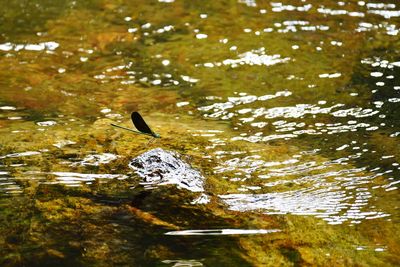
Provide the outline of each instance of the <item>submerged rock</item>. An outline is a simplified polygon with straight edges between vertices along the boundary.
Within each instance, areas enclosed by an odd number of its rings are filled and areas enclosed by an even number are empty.
[[[154,188],[160,185],[165,185],[169,184],[176,185],[177,188],[184,189],[194,192],[204,192],[204,183],[205,179],[198,170],[196,170],[187,163],[181,159],[181,157],[178,153],[164,150],[160,148],[157,148],[146,152],[133,159],[130,163],[129,166],[143,179],[141,183],[143,185],[147,188]]]

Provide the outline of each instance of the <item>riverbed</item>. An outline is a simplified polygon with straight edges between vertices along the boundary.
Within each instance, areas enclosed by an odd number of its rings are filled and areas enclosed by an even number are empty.
[[[282,1],[231,0],[215,1],[153,0],[77,1],[21,0],[1,1],[0,20],[0,248],[0,266],[215,266],[398,266],[400,261],[399,224],[400,124],[400,5],[394,0],[368,1],[288,0]],[[204,194],[208,200],[195,204],[196,195],[184,188],[163,185],[146,188],[129,165],[130,160],[153,148],[160,148],[177,153],[205,177]],[[161,138],[157,139],[112,127],[111,123],[133,128],[129,115],[137,110]]]

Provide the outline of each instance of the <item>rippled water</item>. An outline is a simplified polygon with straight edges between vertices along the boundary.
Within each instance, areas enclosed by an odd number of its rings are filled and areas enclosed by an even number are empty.
[[[0,17],[0,192],[2,199],[30,197],[32,186],[64,185],[68,188],[96,187],[96,192],[111,181],[127,182],[134,175],[128,166],[129,160],[152,147],[161,147],[189,156],[188,161],[195,165],[209,181],[208,192],[227,214],[231,213],[245,221],[252,216],[266,216],[277,223],[270,229],[259,222],[246,230],[239,222],[234,225],[205,224],[198,230],[188,221],[183,229],[162,233],[168,235],[244,235],[259,234],[278,235],[287,242],[276,251],[289,264],[333,265],[380,264],[396,265],[399,249],[398,237],[399,203],[398,190],[400,167],[400,57],[399,49],[400,5],[395,1],[264,1],[248,0],[207,2],[171,0],[147,1],[57,1],[35,0],[28,3],[22,1],[4,2]],[[152,247],[147,249],[152,264],[199,266],[218,263],[206,249],[209,239],[204,239],[197,255],[187,258],[188,251],[168,256],[173,245],[164,242],[154,233]],[[110,127],[112,121],[128,126],[129,113],[137,109],[163,138],[152,144],[145,137],[133,136]],[[314,248],[323,246],[306,232],[312,228],[327,241],[331,230],[335,233],[334,243],[350,233],[352,240],[342,245],[344,252],[324,250],[326,257],[318,260],[297,243],[299,236]],[[239,250],[251,265],[265,265],[256,244],[240,238]],[[155,216],[168,217],[178,224],[183,220],[172,210],[142,204]],[[125,232],[125,219],[109,219]],[[221,257],[231,257],[224,245],[215,245],[224,252]],[[301,234],[295,235],[288,230],[293,223]],[[127,242],[137,249],[142,239]],[[113,196],[118,195],[117,186],[110,189]],[[207,221],[206,215],[196,217],[198,221]],[[368,250],[369,255],[351,254]],[[148,266],[149,261],[136,262]],[[127,186],[134,190],[137,183]],[[129,261],[121,256],[120,263]],[[123,245],[111,245],[124,250]],[[222,244],[233,242],[220,239]]]

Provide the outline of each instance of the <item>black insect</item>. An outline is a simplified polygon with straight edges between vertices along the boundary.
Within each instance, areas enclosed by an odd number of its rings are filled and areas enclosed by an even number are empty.
[[[155,138],[160,138],[160,135],[152,131],[143,118],[138,112],[132,112],[131,117],[131,119],[134,125],[138,131],[118,125],[115,124],[111,124],[112,126],[127,130],[137,134],[141,134],[151,136]]]

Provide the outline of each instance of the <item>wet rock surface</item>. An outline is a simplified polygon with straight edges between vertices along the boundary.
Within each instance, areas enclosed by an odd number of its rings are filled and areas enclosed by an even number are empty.
[[[160,147],[146,152],[133,159],[130,163],[129,166],[143,179],[141,183],[146,188],[154,188],[160,185],[166,185],[171,184],[180,189],[185,189],[194,192],[204,192],[204,183],[205,179],[200,172],[192,167],[188,163],[184,161],[178,153],[161,149]]]

